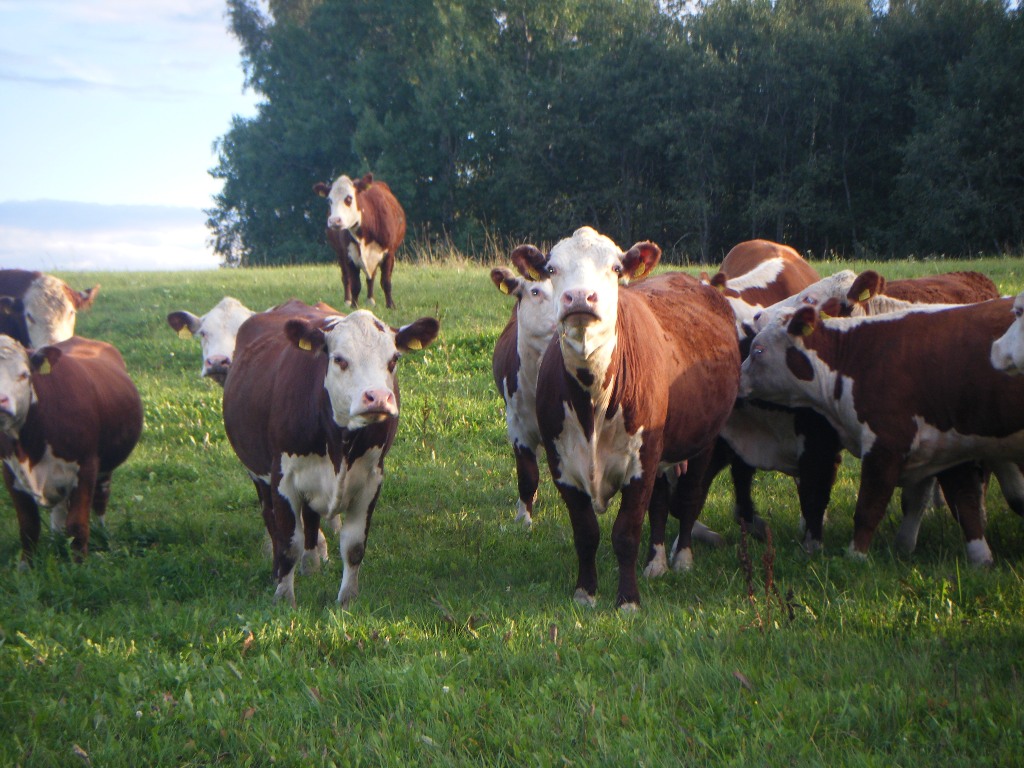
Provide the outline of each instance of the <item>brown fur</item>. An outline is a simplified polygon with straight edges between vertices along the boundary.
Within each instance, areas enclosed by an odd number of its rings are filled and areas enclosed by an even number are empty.
[[[766,240],[757,239],[739,243],[730,250],[723,261],[717,274],[710,279],[711,284],[724,291],[727,296],[739,298],[751,305],[766,307],[797,293],[820,279],[817,271],[791,247]],[[749,288],[740,292],[727,288],[727,281],[749,273],[765,262],[774,258],[782,258],[785,263],[783,270],[770,285],[763,288]]]

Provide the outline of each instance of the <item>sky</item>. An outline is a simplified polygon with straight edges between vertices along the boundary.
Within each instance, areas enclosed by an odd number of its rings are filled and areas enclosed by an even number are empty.
[[[221,184],[207,173],[217,163],[213,143],[228,131],[233,115],[253,116],[257,97],[244,89],[239,46],[228,30],[225,0],[0,0],[0,266],[44,270],[200,269],[217,267],[219,259],[208,245],[203,208],[209,208]]]

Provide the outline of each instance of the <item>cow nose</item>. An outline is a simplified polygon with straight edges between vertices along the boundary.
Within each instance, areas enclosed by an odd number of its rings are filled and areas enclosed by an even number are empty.
[[[10,397],[4,395],[0,395],[0,410],[5,412],[12,413]]]
[[[230,367],[230,358],[224,355],[214,355],[206,359],[206,364],[208,368],[215,369],[221,369]]]
[[[585,289],[573,289],[564,291],[562,295],[562,301],[565,307],[576,305],[588,306],[592,307],[597,304],[598,299],[598,295],[596,291],[589,292]]]
[[[383,411],[393,412],[395,409],[395,399],[394,394],[390,389],[368,389],[363,392],[361,404],[364,410]]]
[[[328,217],[328,227],[334,229],[342,229],[342,223],[340,217],[334,216]]]

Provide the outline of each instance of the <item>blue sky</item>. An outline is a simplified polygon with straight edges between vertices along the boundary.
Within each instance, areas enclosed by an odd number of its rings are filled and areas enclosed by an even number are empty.
[[[206,245],[207,234],[201,209],[209,206],[219,184],[206,173],[216,162],[212,143],[227,131],[233,114],[253,115],[256,97],[244,91],[238,43],[227,31],[224,0],[0,0],[0,182],[0,265],[44,269],[126,269],[215,267],[218,261]]]

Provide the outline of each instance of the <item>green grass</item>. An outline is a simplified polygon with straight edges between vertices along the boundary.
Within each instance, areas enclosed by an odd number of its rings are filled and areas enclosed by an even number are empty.
[[[340,280],[335,267],[180,273],[64,274],[75,287],[103,283],[96,306],[78,321],[81,335],[110,340],[120,348],[145,400],[147,429],[133,457],[116,473],[106,532],[94,532],[94,548],[85,564],[71,564],[65,543],[45,535],[34,570],[19,572],[17,525],[5,494],[0,505],[0,765],[48,766],[227,765],[847,765],[851,766],[1010,765],[1024,753],[1024,529],[994,488],[989,495],[989,538],[998,562],[988,571],[967,568],[959,529],[947,513],[928,516],[911,559],[892,552],[895,501],[865,564],[842,556],[851,535],[858,465],[847,457],[831,503],[823,553],[810,559],[800,550],[796,493],[789,478],[759,474],[755,498],[775,533],[774,578],[784,605],[764,599],[764,545],[752,541],[754,604],[740,563],[727,476],[717,479],[702,519],[727,537],[722,549],[697,548],[694,572],[641,583],[643,611],[630,616],[613,609],[617,569],[608,539],[612,514],[603,517],[598,608],[584,610],[571,601],[576,565],[569,523],[549,479],[543,481],[532,531],[514,526],[515,479],[499,400],[490,378],[490,352],[511,308],[480,266],[400,264],[394,280],[398,310],[380,312],[393,326],[439,312],[443,330],[436,345],[401,361],[402,421],[371,530],[358,600],[348,612],[334,606],[341,571],[336,555],[319,574],[296,578],[297,609],[276,604],[255,492],[225,440],[217,385],[199,379],[199,344],[177,339],[163,319],[174,308],[204,312],[226,293],[259,310],[292,296],[340,304]],[[1024,261],[989,259],[967,265],[988,272],[1005,293],[1024,289]],[[961,262],[920,261],[874,264],[890,278],[965,267]],[[846,264],[816,264],[826,273]]]

